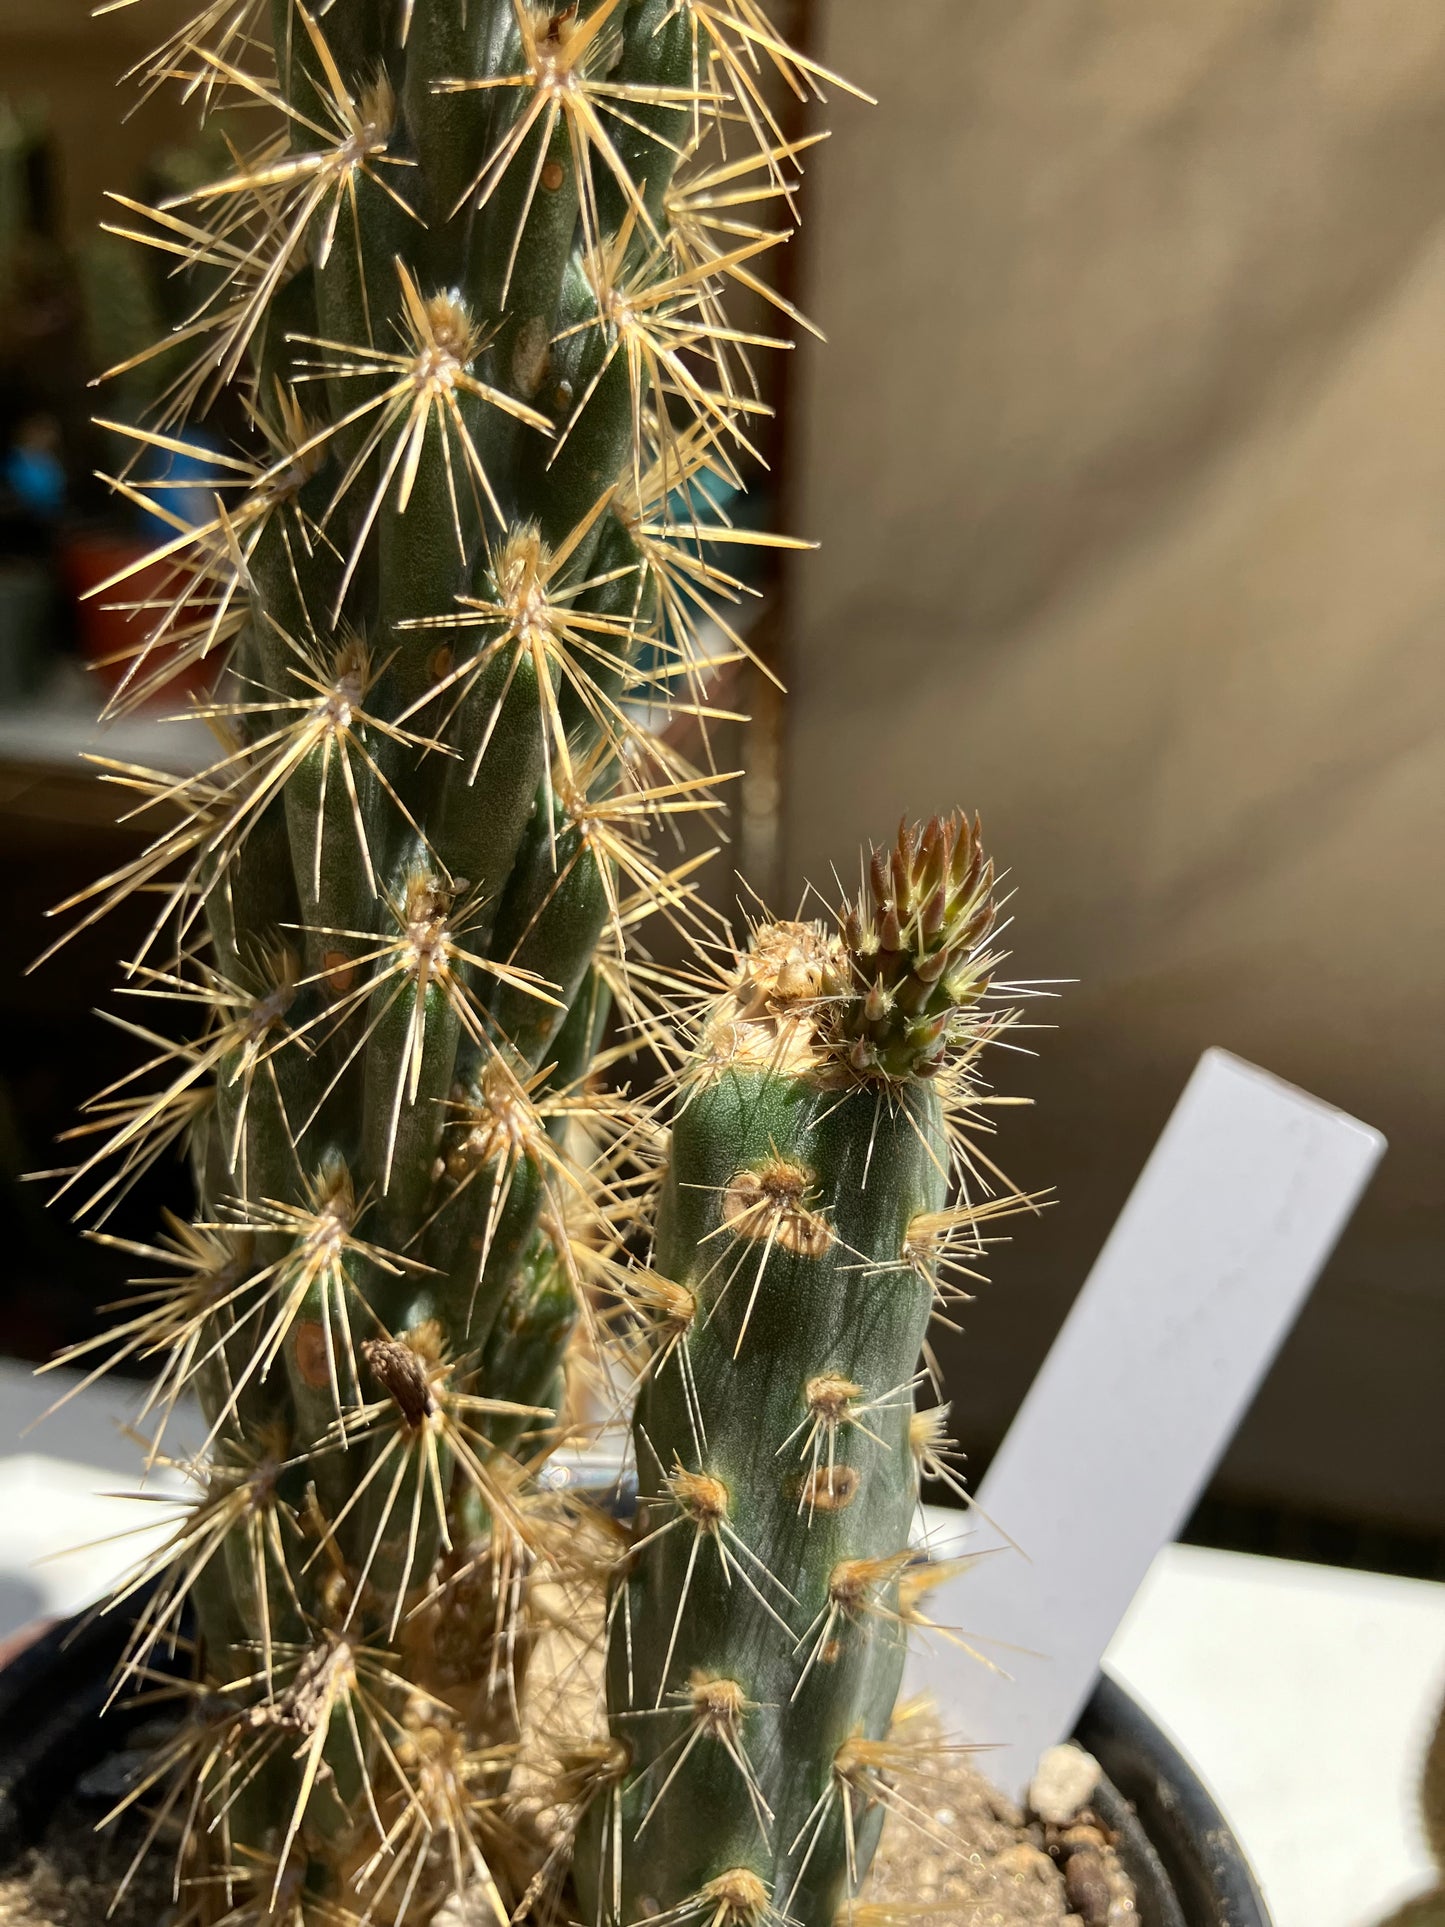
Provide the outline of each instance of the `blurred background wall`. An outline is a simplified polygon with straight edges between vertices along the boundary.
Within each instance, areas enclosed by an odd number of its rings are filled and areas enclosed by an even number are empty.
[[[108,189],[128,189],[159,144],[182,139],[195,121],[169,93],[138,103],[134,89],[117,92],[119,77],[193,10],[182,0],[128,0],[93,19],[91,0],[0,0],[0,94],[13,108],[41,107],[57,142],[63,179],[58,185],[58,226],[77,240],[88,237],[105,212],[103,196]]]
[[[818,0],[814,51],[880,99],[874,110],[835,100],[833,137],[813,164],[803,296],[829,343],[800,349],[792,483],[796,525],[824,545],[792,575],[785,848],[788,892],[909,812],[974,807],[1017,885],[1016,968],[1023,977],[1072,978],[1037,1038],[1038,1060],[999,1060],[995,1078],[1037,1100],[1003,1124],[1004,1165],[1023,1186],[1056,1185],[1059,1206],[1016,1230],[949,1361],[961,1434],[987,1451],[1004,1426],[1202,1047],[1222,1044],[1384,1129],[1392,1143],[1380,1175],[1229,1458],[1218,1495],[1339,1523],[1435,1532],[1445,1528],[1445,1211],[1441,1198],[1445,769],[1445,12],[1431,0],[1208,0]]]

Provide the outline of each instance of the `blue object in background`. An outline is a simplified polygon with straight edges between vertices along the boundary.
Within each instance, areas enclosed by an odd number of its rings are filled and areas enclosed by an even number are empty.
[[[216,513],[215,492],[219,483],[234,480],[234,472],[223,467],[216,457],[222,453],[221,444],[201,430],[186,427],[175,432],[175,439],[185,445],[186,452],[146,445],[143,459],[138,465],[138,478],[153,495],[158,511],[137,506],[135,511],[144,539],[160,544],[174,537],[178,531],[166,515],[174,516],[194,528],[212,521]]]
[[[19,441],[7,451],[4,459],[3,476],[5,485],[24,509],[39,520],[49,522],[57,520],[64,509],[67,492],[65,471],[56,450],[35,441]]]

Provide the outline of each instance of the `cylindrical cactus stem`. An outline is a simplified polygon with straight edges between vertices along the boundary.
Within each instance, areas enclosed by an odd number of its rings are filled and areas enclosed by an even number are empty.
[[[499,980],[487,988],[488,1015],[498,1042],[532,1068],[544,1063],[588,972],[598,941],[617,897],[613,867],[605,852],[598,855],[586,821],[574,825],[564,802],[540,797],[494,930],[495,954],[511,965],[556,987],[558,1003],[546,1004],[527,994],[525,978],[519,985]]]
[[[913,1228],[938,1221],[951,1179],[948,1104],[966,1099],[956,1073],[998,1023],[977,1008],[988,981],[993,876],[965,819],[903,833],[891,859],[874,865],[873,902],[848,909],[838,933],[797,922],[763,925],[701,1026],[696,1059],[683,1080],[657,1229],[655,1264],[693,1311],[679,1331],[675,1304],[660,1308],[657,1357],[638,1402],[634,1433],[641,1496],[634,1553],[613,1612],[608,1684],[613,1733],[630,1748],[632,1770],[622,1799],[622,1920],[678,1909],[741,1867],[762,1880],[772,1908],[807,1927],[828,1927],[867,1869],[882,1809],[860,1794],[848,1747],[886,1735],[904,1663],[907,1603],[900,1595],[918,1486],[910,1440],[914,1385],[935,1285]],[[613,1844],[593,1827],[577,1872],[605,1915]]]
[[[480,1380],[483,1385],[506,1385],[513,1397],[550,1413],[553,1426],[561,1415],[563,1359],[580,1312],[579,1283],[564,1244],[565,1232],[550,1221],[539,1226],[507,1288],[484,1352]],[[537,1436],[549,1421],[521,1415],[500,1415],[488,1423],[488,1436],[496,1449],[513,1452],[528,1435]]]
[[[564,1101],[557,1103],[547,1122],[548,1134],[560,1145],[565,1145],[572,1112],[567,1101],[586,1098],[582,1087],[602,1047],[612,1013],[612,993],[594,964],[587,971],[547,1052],[551,1061],[543,1089]]]
[[[497,70],[498,36],[515,38],[515,20],[510,0],[473,0],[467,8],[431,6],[416,9],[409,29],[403,110],[417,165],[419,211],[426,224],[429,251],[439,267],[466,255],[463,237],[470,220],[471,191],[484,165],[495,115],[479,110],[478,98],[456,91],[438,92],[440,83],[471,80]]]
[[[829,1920],[841,1895],[842,1806],[822,1815],[823,1840],[814,1843],[806,1825],[851,1732],[880,1737],[890,1720],[904,1656],[895,1596],[916,1492],[907,1440],[910,1388],[929,1312],[930,1286],[900,1262],[910,1221],[942,1203],[945,1162],[935,1094],[926,1090],[880,1118],[872,1094],[816,1087],[755,1069],[722,1068],[678,1118],[659,1228],[657,1268],[695,1293],[701,1311],[687,1337],[689,1383],[680,1358],[655,1373],[640,1403],[636,1427],[643,1541],[631,1595],[632,1697],[614,1730],[634,1744],[637,1772],[625,1805],[637,1845],[623,1859],[624,1893],[670,1906],[737,1864],[765,1868],[778,1905],[800,1880],[787,1912],[804,1921]]]
[[[202,714],[223,747],[191,780],[116,765],[111,774],[169,819],[141,854],[72,902],[87,923],[136,888],[161,898],[128,988],[195,1008],[200,1038],[176,1050],[155,1034],[159,1096],[122,1084],[99,1094],[86,1127],[110,1133],[67,1181],[114,1157],[87,1209],[184,1140],[201,1196],[194,1223],[163,1245],[118,1355],[164,1358],[157,1409],[193,1388],[208,1420],[204,1493],[129,1658],[134,1671],[193,1587],[201,1612],[203,1698],[172,1754],[186,1826],[181,1910],[200,1927],[386,1920],[422,1927],[466,1884],[503,1920],[529,1905],[531,1787],[506,1811],[531,1635],[527,1586],[556,1584],[541,1463],[555,1438],[573,1333],[643,1233],[658,1133],[650,1108],[599,1088],[610,999],[636,1044],[676,1056],[663,1003],[674,971],[651,964],[636,926],[663,913],[681,930],[711,928],[690,887],[700,856],[660,857],[673,816],[716,804],[666,722],[714,714],[703,629],[739,586],[704,555],[711,536],[682,505],[710,473],[733,485],[762,397],[747,352],[768,343],[724,312],[729,282],[760,292],[747,261],[787,237],[797,152],[771,118],[772,75],[801,98],[815,77],[750,0],[205,0],[144,71],[203,107],[257,106],[255,144],[224,137],[220,173],[132,216],[186,290],[153,357],[122,491],[166,523],[164,593],[139,576],[134,592],[159,610],[127,701],[181,664],[230,658]],[[789,1108],[757,1063],[726,1064],[698,1094],[694,1159],[733,1200],[721,1243],[747,1242],[747,1191],[788,1158],[828,1195],[798,1207],[854,1232],[849,1185],[906,1212],[942,1154],[930,1092],[885,1105],[883,1174],[860,1179],[865,1084],[899,1076],[871,1012],[842,1040],[852,1083]],[[700,1448],[647,1461],[653,1505],[710,1504],[694,1343],[714,1402],[750,1358],[723,1345],[737,1290],[706,1338],[681,1285],[658,1297],[664,1328],[648,1397],[665,1432],[680,1384]],[[774,1466],[732,1451],[739,1496],[714,1505],[718,1573],[738,1570],[732,1505],[769,1560],[796,1565],[843,1528],[813,1492],[807,1526],[742,1495]],[[761,1877],[739,1859],[697,1875],[721,1927],[742,1927]],[[749,1553],[739,1627],[791,1619],[799,1579],[767,1580]],[[705,1198],[676,1180],[664,1244],[679,1275]],[[679,1703],[671,1658],[648,1672],[647,1730],[661,1746]],[[747,1724],[758,1692],[703,1691],[716,1734]],[[235,440],[207,455],[207,488],[181,490],[171,470],[205,435]],[[772,1693],[771,1732],[812,1731],[812,1677],[796,1710]],[[775,1130],[728,1107],[750,1079],[767,1086]],[[903,1352],[927,1294],[910,1272],[896,1294]],[[777,1248],[777,1262],[842,1277],[842,1255]],[[640,1839],[672,1840],[670,1814],[639,1824]],[[657,1541],[674,1585],[679,1533]]]
[[[551,1182],[558,1182],[558,1165],[545,1122],[532,1097],[537,1080],[522,1078],[498,1055],[451,1097],[433,1214],[424,1228],[423,1250],[432,1274],[426,1291],[458,1344],[472,1351],[484,1345],[506,1289],[531,1240]]]

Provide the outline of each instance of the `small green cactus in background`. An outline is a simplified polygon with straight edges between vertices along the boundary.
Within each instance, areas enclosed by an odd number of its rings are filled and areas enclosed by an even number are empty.
[[[85,926],[139,890],[157,911],[123,985],[147,1064],[91,1102],[63,1188],[100,1225],[132,1178],[173,1147],[189,1154],[199,1209],[144,1247],[95,1231],[142,1261],[136,1301],[116,1333],[71,1355],[91,1368],[148,1364],[154,1463],[183,1393],[205,1416],[194,1503],[119,1596],[138,1612],[125,1674],[145,1680],[193,1607],[200,1640],[182,1722],[134,1799],[158,1808],[149,1839],[178,1830],[181,1915],[196,1927],[420,1925],[465,1889],[503,1920],[576,1909],[600,1927],[653,1918],[826,1926],[860,1887],[907,1748],[889,1736],[908,1626],[924,1621],[908,1536],[922,1474],[944,1466],[943,1410],[914,1411],[925,1330],[951,1256],[977,1254],[990,1189],[967,1140],[978,1053],[1011,1019],[991,998],[994,874],[965,818],[903,832],[837,925],[765,923],[725,968],[722,927],[692,891],[698,859],[657,854],[679,817],[718,808],[715,774],[679,748],[678,720],[707,731],[715,672],[740,653],[726,543],[769,541],[720,522],[765,414],[748,356],[770,336],[730,317],[730,295],[793,312],[761,279],[762,257],[787,237],[804,141],[785,139],[774,100],[828,78],[781,40],[756,0],[332,0],[221,0],[164,45],[144,80],[263,124],[256,146],[150,211],[125,203],[125,233],[186,265],[193,308],[125,372],[149,415],[108,426],[130,449],[117,486],[173,530],[143,568],[145,632],[112,706],[144,701],[184,669],[214,671],[213,693],[192,705],[221,747],[195,776],[103,765],[157,831],[143,853],[65,906]],[[567,1391],[590,1374],[594,1389],[636,1382],[637,1521],[617,1522],[546,1466],[577,1426]],[[208,456],[188,431],[224,387],[244,395],[250,441]],[[647,917],[662,915],[713,965],[663,971],[643,947]],[[212,512],[188,520],[164,471],[170,458],[209,463]],[[645,1049],[663,1070],[646,1102],[605,1085],[603,1070]],[[175,1047],[133,1000],[190,1014],[195,1041]]]

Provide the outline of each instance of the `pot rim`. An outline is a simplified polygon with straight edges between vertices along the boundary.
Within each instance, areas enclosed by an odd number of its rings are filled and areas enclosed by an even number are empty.
[[[1111,1784],[1134,1809],[1176,1895],[1185,1927],[1271,1927],[1263,1893],[1242,1847],[1210,1791],[1179,1747],[1117,1678],[1103,1670],[1076,1725],[1077,1741],[1098,1760]]]

